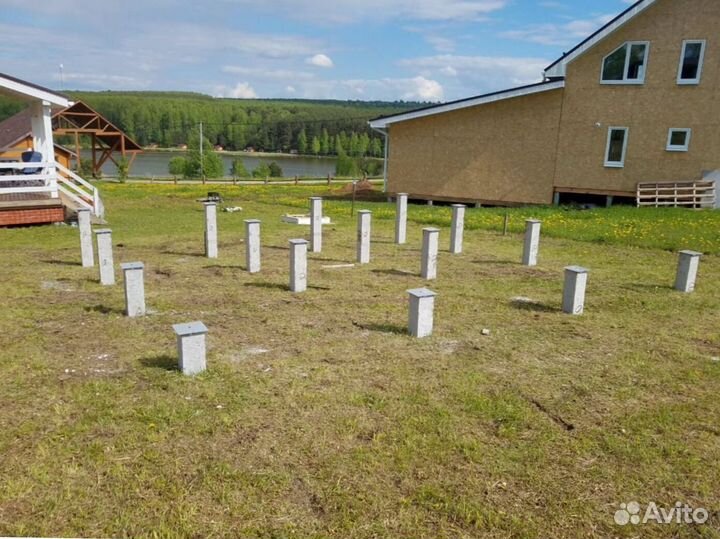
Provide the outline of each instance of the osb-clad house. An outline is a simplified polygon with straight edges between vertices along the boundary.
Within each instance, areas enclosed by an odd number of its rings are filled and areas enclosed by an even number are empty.
[[[545,69],[543,82],[372,120],[371,127],[386,134],[386,189],[390,195],[406,191],[412,198],[493,204],[549,204],[570,197],[594,197],[609,204],[623,196],[643,204],[709,206],[715,204],[714,183],[720,167],[720,0],[640,0]]]

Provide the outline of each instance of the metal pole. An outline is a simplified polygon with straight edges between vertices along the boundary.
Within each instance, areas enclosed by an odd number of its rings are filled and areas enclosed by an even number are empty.
[[[204,144],[203,135],[203,124],[201,121],[199,125],[200,139],[200,144],[199,148],[200,156],[200,173],[203,184],[205,183],[204,173],[203,160],[203,148]]]

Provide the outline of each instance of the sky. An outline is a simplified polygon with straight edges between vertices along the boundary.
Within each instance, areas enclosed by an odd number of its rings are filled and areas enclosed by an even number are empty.
[[[273,0],[215,0],[211,2],[176,0],[0,0],[0,72],[59,90],[163,90],[200,92],[218,97],[433,101],[452,100],[539,81],[544,67],[623,10],[633,0]]]

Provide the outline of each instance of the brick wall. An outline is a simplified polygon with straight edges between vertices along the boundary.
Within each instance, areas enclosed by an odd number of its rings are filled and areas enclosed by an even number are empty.
[[[0,226],[38,224],[60,222],[64,221],[64,207],[51,207],[49,208],[21,209],[10,209],[0,210]]]

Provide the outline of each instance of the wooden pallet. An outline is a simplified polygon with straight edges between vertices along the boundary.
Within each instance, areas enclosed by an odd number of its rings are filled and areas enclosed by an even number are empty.
[[[679,207],[702,208],[711,208],[715,207],[716,194],[715,183],[711,181],[688,181],[680,182],[638,183],[637,188],[636,198],[638,207],[644,206],[655,207]]]

